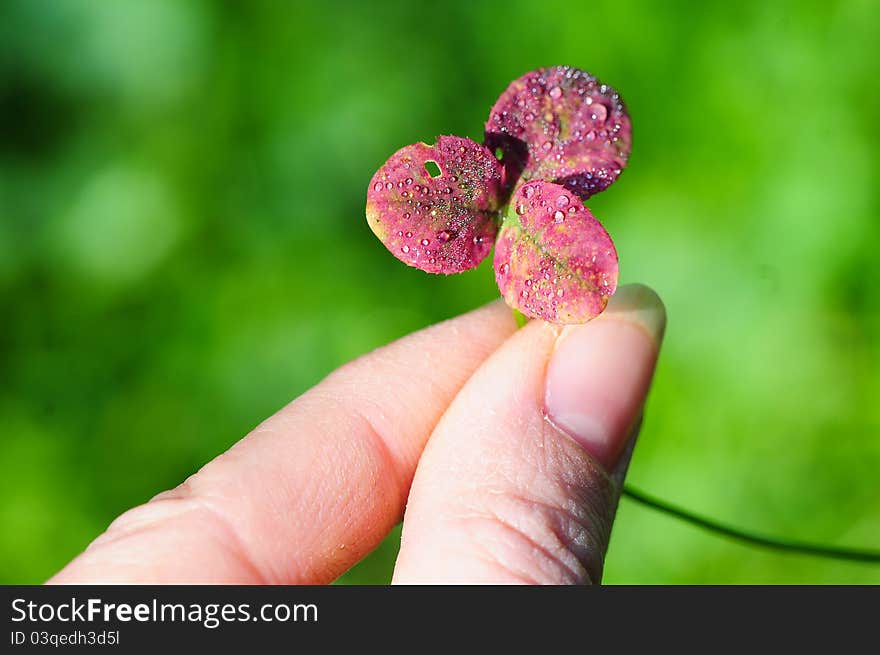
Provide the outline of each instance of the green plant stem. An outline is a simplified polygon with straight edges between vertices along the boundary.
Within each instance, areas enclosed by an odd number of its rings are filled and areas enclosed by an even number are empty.
[[[518,328],[522,328],[529,322],[529,318],[517,310],[512,308],[513,315],[516,322]]]
[[[653,497],[626,484],[623,489],[623,495],[636,502],[714,533],[752,545],[782,551],[832,559],[868,563],[880,564],[880,551],[833,547],[790,540],[773,538],[729,526],[717,521],[696,515],[686,510]]]

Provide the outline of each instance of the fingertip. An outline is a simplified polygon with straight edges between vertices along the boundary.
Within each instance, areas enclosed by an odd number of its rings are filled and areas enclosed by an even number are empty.
[[[556,342],[547,370],[544,401],[548,421],[583,447],[609,471],[614,470],[638,419],[651,383],[666,323],[665,307],[657,294],[647,286],[634,284],[621,287],[612,298],[605,312],[598,319],[586,324],[567,327]]]
[[[651,340],[659,347],[665,333],[667,318],[667,313],[664,303],[656,291],[645,285],[636,283],[619,287],[615,293],[610,299],[605,311],[596,320],[614,320],[623,321],[642,328]]]

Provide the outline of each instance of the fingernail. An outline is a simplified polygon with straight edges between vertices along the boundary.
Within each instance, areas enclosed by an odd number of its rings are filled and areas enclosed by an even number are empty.
[[[658,296],[650,289],[641,285],[628,285],[618,289],[601,316],[586,324],[566,327],[560,334],[549,363],[545,383],[545,407],[548,420],[578,443],[610,471],[615,467],[641,411],[653,374],[666,320],[665,310]]]

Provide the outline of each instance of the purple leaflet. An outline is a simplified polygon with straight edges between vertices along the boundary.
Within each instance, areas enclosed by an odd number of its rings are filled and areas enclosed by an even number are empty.
[[[561,184],[584,199],[605,189],[616,180],[626,165],[631,148],[632,132],[631,122],[624,104],[615,90],[588,73],[568,66],[557,66],[529,72],[511,83],[492,108],[485,127],[485,144],[491,149],[502,148],[508,184],[520,183],[533,179],[543,179]]]

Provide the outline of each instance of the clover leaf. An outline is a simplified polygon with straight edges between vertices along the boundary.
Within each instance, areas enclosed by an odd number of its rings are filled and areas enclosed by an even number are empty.
[[[618,257],[610,236],[581,201],[613,184],[625,167],[631,147],[631,121],[618,93],[586,72],[564,66],[535,70],[513,81],[496,102],[486,123],[485,146],[457,136],[439,136],[435,145],[418,143],[401,148],[375,173],[368,187],[366,213],[369,226],[394,256],[409,265],[430,273],[455,274],[478,266],[495,244],[494,269],[499,288],[508,305],[529,317],[557,323],[583,323],[600,314],[617,287]]]

